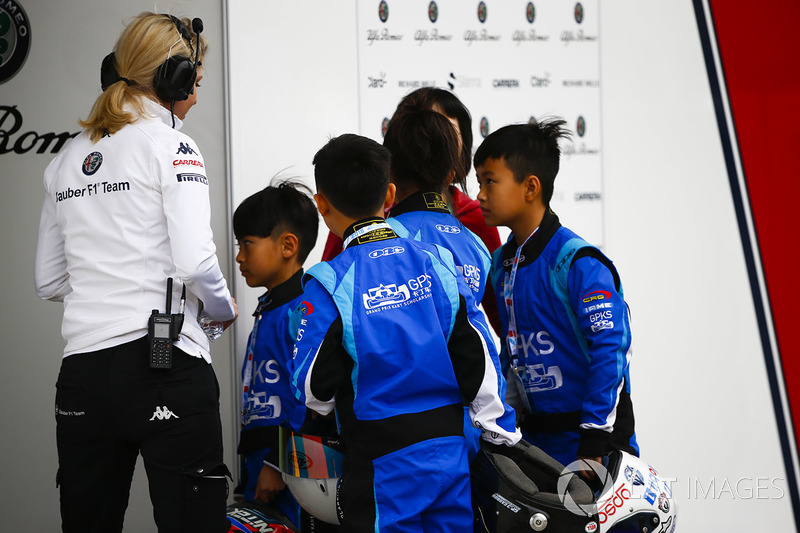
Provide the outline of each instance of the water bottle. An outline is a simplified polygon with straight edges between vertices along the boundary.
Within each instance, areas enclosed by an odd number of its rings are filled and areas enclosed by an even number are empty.
[[[206,336],[212,341],[216,340],[222,336],[224,330],[224,326],[222,322],[214,320],[202,313],[197,320]]]

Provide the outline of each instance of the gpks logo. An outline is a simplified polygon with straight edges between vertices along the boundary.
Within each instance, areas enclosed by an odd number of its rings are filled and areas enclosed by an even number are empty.
[[[20,71],[27,58],[30,47],[30,29],[28,17],[20,4],[15,0],[1,0],[0,5],[0,84],[9,80]]]
[[[384,285],[382,284],[377,287],[369,289],[367,294],[362,294],[364,307],[369,310],[404,302],[411,298],[407,285],[403,284],[398,287],[396,284],[390,284]]]
[[[378,286],[368,289],[367,293],[361,295],[366,314],[371,314],[407,306],[432,297],[432,289],[431,276],[427,273],[409,279],[404,283],[382,283]]]
[[[83,162],[82,166],[82,170],[85,175],[90,176],[96,173],[103,161],[103,157],[101,153],[95,151],[86,156]]]

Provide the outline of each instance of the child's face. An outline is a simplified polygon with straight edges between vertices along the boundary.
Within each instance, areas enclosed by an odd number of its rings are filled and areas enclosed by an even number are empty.
[[[528,207],[525,201],[526,187],[524,183],[518,183],[515,179],[512,171],[506,166],[504,158],[499,159],[489,158],[481,166],[475,167],[480,190],[477,196],[486,223],[490,226],[506,226],[513,227],[515,221],[526,214]]]
[[[264,287],[271,289],[280,282],[284,262],[282,256],[282,251],[279,238],[250,236],[245,236],[237,241],[239,250],[236,256],[236,261],[239,265],[240,272],[249,287]]]

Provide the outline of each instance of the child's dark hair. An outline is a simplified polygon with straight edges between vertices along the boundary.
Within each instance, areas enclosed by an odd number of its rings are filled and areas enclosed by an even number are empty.
[[[332,139],[316,153],[313,160],[316,184],[318,192],[324,195],[336,210],[351,218],[358,219],[374,215],[384,204],[389,182],[391,156],[389,151],[374,140],[354,134],[344,134]]]
[[[505,158],[505,164],[512,171],[516,181],[520,183],[528,176],[533,175],[538,177],[542,187],[542,198],[546,206],[550,204],[554,188],[554,181],[559,169],[560,159],[560,149],[558,143],[560,139],[571,137],[571,132],[565,129],[566,121],[559,119],[544,119],[538,122],[505,126],[487,136],[475,153],[474,162],[476,168],[484,163],[487,159],[498,159]]]
[[[392,153],[391,164],[392,180],[401,192],[414,187],[423,191],[443,192],[448,184],[447,180],[450,172],[454,170],[456,175],[463,174],[456,130],[448,119],[438,112],[426,110],[396,114],[390,122],[385,135],[383,144]]]
[[[424,87],[415,90],[404,97],[397,106],[393,118],[402,113],[410,111],[432,110],[441,111],[445,115],[454,119],[458,122],[462,144],[461,155],[461,173],[457,171],[454,182],[466,191],[466,177],[471,168],[473,139],[471,115],[468,110],[458,98],[451,92],[444,89],[432,87]]]
[[[240,240],[248,236],[265,237],[276,237],[284,231],[292,232],[298,239],[298,259],[301,265],[306,259],[316,243],[319,225],[316,206],[311,198],[311,190],[301,183],[289,180],[285,180],[266,187],[242,201],[235,211],[233,217],[233,228],[236,239]]]

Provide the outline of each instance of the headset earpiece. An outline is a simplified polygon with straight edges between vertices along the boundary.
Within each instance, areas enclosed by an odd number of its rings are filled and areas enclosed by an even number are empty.
[[[186,100],[194,91],[199,55],[199,34],[202,30],[202,21],[195,19],[199,24],[192,23],[198,38],[197,48],[195,55],[194,62],[189,58],[181,55],[168,57],[165,61],[156,71],[153,84],[156,94],[161,100],[169,102]],[[185,24],[179,19],[172,15],[164,15],[171,19],[182,38],[188,42],[191,49],[191,34]]]

